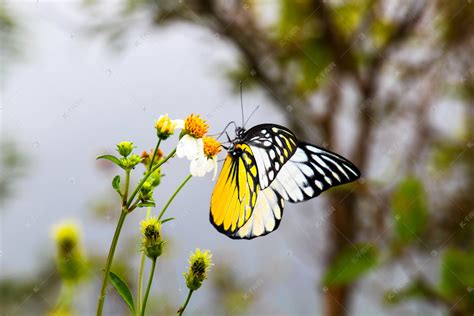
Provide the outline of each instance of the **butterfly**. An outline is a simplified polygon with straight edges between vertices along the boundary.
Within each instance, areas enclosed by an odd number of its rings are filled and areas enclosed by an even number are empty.
[[[247,130],[242,127],[236,127],[236,138],[230,141],[231,145],[227,148],[227,154],[212,194],[210,206],[210,220],[213,226],[220,232],[233,239],[251,239],[269,234],[277,229],[282,218],[285,202],[297,203],[308,200],[317,196],[322,192],[332,187],[354,181],[360,177],[360,173],[356,166],[344,157],[320,147],[298,140],[294,133],[285,127],[274,124],[259,124]]]

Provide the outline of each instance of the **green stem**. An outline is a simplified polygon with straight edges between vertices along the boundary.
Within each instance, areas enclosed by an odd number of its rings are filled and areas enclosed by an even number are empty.
[[[156,155],[157,152],[159,148],[161,141],[161,139],[159,139],[156,146],[154,151],[153,154],[152,158],[150,162],[148,171],[150,171],[152,168]]]
[[[190,179],[191,179],[192,175],[190,173],[186,178],[180,185],[173,194],[168,201],[162,210],[159,215],[158,220],[160,220],[171,203],[179,192]]]
[[[153,278],[156,265],[157,258],[154,258],[152,261],[152,265],[149,278],[147,287],[143,301],[141,313],[141,316],[145,316],[145,312],[147,301],[149,294]]]
[[[169,155],[154,166],[153,166],[151,170],[146,173],[133,192],[127,202],[126,205],[127,209],[132,204],[133,200],[143,185],[151,174],[172,157],[173,157],[177,149],[173,149],[173,150]]]
[[[188,295],[184,304],[180,309],[179,312],[179,316],[181,316],[186,308],[188,304],[190,299],[193,292],[193,290],[189,290],[189,291]]]
[[[143,280],[144,270],[145,260],[146,256],[145,256],[144,252],[142,252],[140,264],[140,267],[138,279],[137,301],[138,306],[137,307],[137,314],[140,315],[141,307],[142,296]]]
[[[122,207],[125,206],[126,202],[127,202],[127,198],[129,189],[130,181],[130,170],[126,170],[125,186],[124,191],[122,202]]]
[[[74,292],[75,284],[63,281],[62,284],[60,293],[56,304],[55,311],[70,311],[74,294]]]
[[[107,285],[108,281],[108,277],[115,252],[117,244],[123,224],[128,213],[126,210],[122,210],[115,232],[112,241],[109,251],[105,268],[100,294],[98,299],[97,316],[102,315],[106,292]]]
[[[143,251],[141,253],[141,258],[139,272],[138,278],[137,301],[137,315],[140,315],[141,307],[142,296],[143,280],[143,279],[145,260],[146,257]],[[147,206],[147,210],[146,219],[150,218],[151,212],[151,208]]]

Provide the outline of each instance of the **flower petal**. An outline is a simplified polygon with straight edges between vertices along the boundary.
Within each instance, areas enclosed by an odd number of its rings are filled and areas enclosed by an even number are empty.
[[[184,120],[180,119],[175,119],[177,120],[172,120],[172,121],[175,125],[175,130],[178,129],[183,129],[184,127]]]
[[[214,169],[212,181],[215,181],[217,174],[218,169],[218,165],[217,156],[216,156],[212,159],[213,165],[213,169]]]
[[[202,155],[198,157],[197,157],[191,161],[190,166],[190,171],[192,175],[196,177],[200,177],[204,176],[207,172],[206,170],[207,166],[206,167],[206,162],[207,158]]]
[[[202,155],[203,150],[203,146],[202,139],[196,139],[189,135],[184,135],[179,141],[177,146],[176,153],[179,158],[184,158],[185,156],[188,160],[192,160],[201,154]]]

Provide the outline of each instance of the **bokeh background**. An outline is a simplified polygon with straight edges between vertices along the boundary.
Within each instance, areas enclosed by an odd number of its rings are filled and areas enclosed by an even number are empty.
[[[334,189],[307,203],[287,206],[279,231],[251,241],[233,241],[215,231],[208,221],[209,198],[214,184],[210,177],[192,179],[173,203],[168,214],[177,218],[163,229],[169,244],[159,262],[148,308],[151,315],[173,315],[187,294],[183,276],[189,252],[198,247],[213,250],[215,264],[208,279],[189,304],[190,315],[471,315],[474,311],[474,157],[473,126],[474,70],[474,2],[469,0],[447,1],[338,0],[170,1],[125,0],[121,1],[2,1],[0,5],[1,87],[0,268],[0,315],[39,315],[55,310],[61,282],[55,263],[55,248],[51,227],[65,219],[73,219],[80,225],[89,272],[77,287],[72,309],[79,315],[94,315],[105,257],[119,213],[119,202],[109,182],[120,170],[94,159],[99,154],[112,153],[116,142],[130,139],[143,151],[155,145],[154,121],[162,112],[179,119],[194,111],[206,118],[216,134],[231,120],[240,121],[239,81],[243,81],[245,114],[259,106],[249,125],[268,122],[287,125],[302,139],[329,148],[351,159],[364,174],[358,182]],[[145,217],[145,209],[138,209],[127,219],[114,266],[134,287],[140,259],[138,222]],[[166,174],[155,196],[159,209],[189,172],[187,161],[174,159],[165,169]],[[127,315],[127,308],[111,290],[106,301],[106,315]],[[164,145],[165,153],[173,148],[173,140]]]

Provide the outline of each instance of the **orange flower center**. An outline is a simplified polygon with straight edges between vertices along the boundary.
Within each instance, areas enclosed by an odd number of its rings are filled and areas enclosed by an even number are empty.
[[[208,158],[212,158],[218,154],[221,150],[221,144],[214,138],[210,137],[206,137],[203,139],[204,149],[204,153]]]
[[[195,138],[202,138],[207,132],[209,127],[207,123],[198,115],[190,114],[186,119],[184,124],[185,130],[189,135]]]

